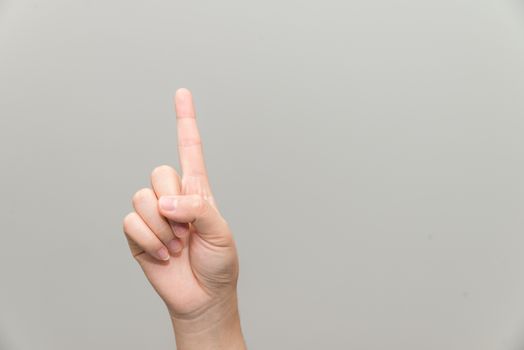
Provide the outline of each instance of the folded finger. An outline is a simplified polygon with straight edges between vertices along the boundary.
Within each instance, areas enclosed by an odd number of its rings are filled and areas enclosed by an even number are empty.
[[[154,191],[148,187],[137,192],[133,197],[133,205],[136,212],[151,230],[162,242],[169,250],[173,254],[177,254],[182,248],[182,244],[179,239],[175,237],[168,221],[160,214],[158,209],[157,198]]]
[[[166,165],[162,165],[154,169],[151,175],[151,184],[157,198],[167,195],[177,195],[181,193],[181,183],[179,175],[174,168]],[[189,226],[184,223],[179,223],[169,220],[168,221],[175,235],[180,238],[186,238],[189,234]]]
[[[132,253],[135,258],[144,253],[144,252],[156,259],[162,261],[166,261],[171,258],[167,249],[156,235],[151,230],[148,226],[137,213],[133,212],[124,217],[124,232],[128,240]]]

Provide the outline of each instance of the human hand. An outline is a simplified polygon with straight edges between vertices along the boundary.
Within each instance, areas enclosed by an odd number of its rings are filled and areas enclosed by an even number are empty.
[[[133,197],[134,211],[124,218],[124,230],[133,256],[140,265],[149,281],[167,306],[173,323],[178,349],[245,349],[238,313],[236,288],[239,270],[237,252],[231,231],[219,212],[211,191],[205,166],[200,137],[196,123],[192,94],[186,89],[179,89],[175,95],[175,107],[177,119],[178,151],[183,175],[181,179],[175,170],[168,166],[159,166],[151,174],[151,188],[140,189]]]

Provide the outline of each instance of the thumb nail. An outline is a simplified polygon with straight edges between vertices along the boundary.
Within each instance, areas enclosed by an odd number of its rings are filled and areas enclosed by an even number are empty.
[[[171,211],[175,209],[176,205],[176,199],[168,197],[161,197],[159,201],[160,207],[164,210],[166,210]]]

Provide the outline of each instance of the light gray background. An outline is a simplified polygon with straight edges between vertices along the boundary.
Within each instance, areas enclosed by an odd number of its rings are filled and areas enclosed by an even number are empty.
[[[240,1],[0,0],[0,147],[1,163],[0,346],[1,350],[174,349],[167,312],[128,253],[120,220],[130,209],[130,195],[147,184],[150,170],[158,164],[177,164],[174,116],[170,98],[177,87],[188,87],[194,92],[210,175],[221,209],[234,228],[241,257],[240,300],[244,332],[251,349],[396,349],[409,350],[522,349],[524,345],[524,164],[524,4],[511,0]]]

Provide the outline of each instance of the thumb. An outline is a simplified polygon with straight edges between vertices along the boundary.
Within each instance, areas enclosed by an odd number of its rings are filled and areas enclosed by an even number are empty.
[[[230,234],[228,224],[215,207],[207,200],[202,196],[198,194],[193,194],[189,195],[173,195],[160,197],[159,202],[160,213],[167,218],[178,223],[191,223],[197,231],[204,239],[208,236],[222,236]]]

